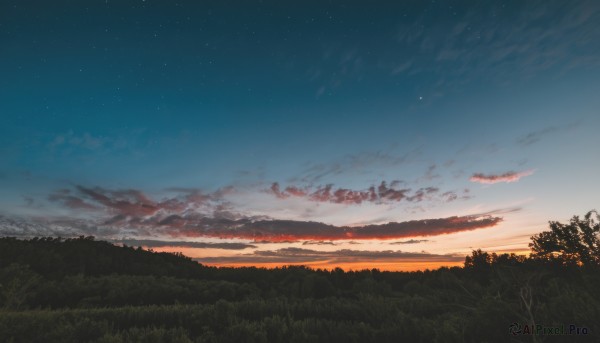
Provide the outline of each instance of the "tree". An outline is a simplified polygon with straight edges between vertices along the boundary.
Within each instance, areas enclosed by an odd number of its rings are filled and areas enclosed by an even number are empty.
[[[472,256],[466,256],[464,266],[468,269],[472,269],[480,271],[489,270],[490,267],[493,260],[493,255],[489,254],[479,249],[472,251]]]
[[[600,266],[600,240],[599,236],[600,228],[600,216],[596,210],[589,211],[582,220],[577,216],[573,217],[567,225],[556,221],[549,221],[550,231],[545,231],[531,237],[532,241],[528,246],[533,250],[531,257],[549,260],[557,260],[563,264],[569,264],[591,266]]]

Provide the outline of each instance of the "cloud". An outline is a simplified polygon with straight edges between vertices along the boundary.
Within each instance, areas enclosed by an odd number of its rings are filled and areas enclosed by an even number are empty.
[[[524,147],[529,146],[536,143],[542,139],[546,137],[551,135],[556,136],[563,132],[569,131],[575,129],[583,123],[579,120],[560,126],[549,126],[539,130],[533,131],[525,135],[520,137],[516,140],[517,144]]]
[[[517,143],[522,146],[528,146],[533,144],[537,142],[545,136],[549,135],[558,131],[559,129],[556,127],[546,127],[546,128],[528,133],[528,134],[517,139]]]
[[[429,166],[425,174],[422,178],[424,180],[430,181],[437,178],[438,178],[442,177],[434,171],[438,168],[437,167],[435,164]]]
[[[475,216],[495,216],[514,213],[521,211],[523,209],[520,207],[511,207],[509,208],[500,208],[480,213],[476,214],[473,215]]]
[[[246,239],[255,242],[287,243],[302,241],[323,241],[386,239],[408,238],[419,236],[433,236],[493,227],[502,221],[502,218],[489,214],[406,221],[375,225],[368,225],[352,227],[346,226],[336,226],[318,222],[285,220],[266,220],[259,217],[248,217],[237,219],[210,217],[196,213],[182,213],[178,215],[164,215],[159,214],[142,216],[126,216],[121,214],[111,217],[96,219],[56,218],[50,219],[31,218],[27,220],[15,221],[8,218],[0,222],[0,234],[12,236],[68,236],[91,235],[102,238],[108,238],[121,236],[136,237],[204,238],[235,239]]]
[[[111,139],[104,137],[98,136],[94,136],[86,132],[81,135],[77,135],[72,131],[67,132],[69,133],[58,135],[56,136],[49,145],[50,148],[54,148],[62,146],[69,146],[83,148],[89,150],[96,150],[102,148],[112,141]]]
[[[408,201],[415,202],[420,202],[422,201],[432,194],[436,193],[440,190],[439,189],[434,187],[425,187],[427,188],[422,188],[418,190],[411,196],[407,198]]]
[[[470,194],[470,190],[466,188],[462,190],[462,195],[459,196],[458,192],[452,191],[445,192],[440,195],[441,200],[448,203],[452,202],[458,199],[465,200],[471,199],[472,197]]]
[[[229,238],[236,238],[275,242],[285,241],[290,242],[307,240],[312,241],[330,241],[354,239],[393,239],[420,236],[432,236],[493,227],[502,221],[501,217],[485,216],[456,216],[444,218],[408,221],[404,222],[390,222],[386,224],[351,227],[345,226],[336,226],[318,222],[283,220],[260,220],[256,221],[242,220],[216,223],[216,225],[208,226],[199,222],[180,230],[171,230],[170,233],[175,236]]]
[[[431,87],[442,92],[450,88],[459,89],[475,81],[484,79],[499,84],[506,85],[549,72],[559,75],[571,69],[597,67],[600,63],[600,58],[593,43],[600,38],[600,32],[597,27],[597,19],[600,14],[600,7],[596,1],[576,1],[564,7],[560,2],[537,1],[515,2],[508,6],[500,3],[483,8],[476,7],[466,10],[457,7],[450,9],[441,3],[428,9],[427,14],[398,26],[397,41],[398,51],[414,51],[416,56],[388,53],[382,55],[382,65],[388,65],[391,72],[398,70],[399,77],[421,74],[433,75],[437,80]],[[431,22],[432,14],[439,18],[435,22]],[[553,23],[549,27],[540,23]],[[449,20],[438,20],[443,17]]]
[[[201,242],[179,241],[144,240],[126,239],[114,240],[111,242],[122,244],[129,246],[141,246],[149,248],[162,247],[175,247],[198,248],[206,248],[230,250],[241,250],[249,248],[256,248],[257,246],[245,243],[229,242],[220,242],[216,243],[210,242]]]
[[[98,207],[88,203],[82,199],[78,197],[71,195],[67,193],[54,193],[56,194],[51,194],[48,198],[49,201],[62,203],[61,204],[64,206],[72,209],[76,209],[97,210]]]
[[[419,146],[401,155],[399,155],[383,151],[364,152],[346,155],[339,159],[330,162],[310,165],[297,177],[289,181],[294,182],[298,181],[311,184],[316,183],[333,176],[334,177],[347,173],[364,173],[374,169],[397,166],[414,161],[423,154],[423,147]]]
[[[346,82],[360,77],[363,69],[364,56],[361,56],[356,48],[348,48],[335,46],[338,44],[329,44],[322,53],[318,63],[310,66],[306,72],[306,76],[309,81],[316,84],[316,98],[320,98],[323,94],[333,92]]]
[[[227,188],[218,190],[214,193],[206,194],[197,189],[174,188],[167,190],[178,194],[173,197],[165,198],[160,201],[154,200],[141,191],[133,189],[111,190],[99,187],[90,188],[78,185],[75,189],[75,193],[67,189],[58,190],[48,197],[48,201],[60,203],[67,208],[78,210],[103,211],[112,215],[112,220],[129,217],[140,217],[162,213],[170,213],[175,214],[204,207],[206,209],[210,208],[214,211],[218,211],[223,215],[227,215],[227,207],[222,197],[232,190]],[[176,221],[175,217],[168,220]]]
[[[291,186],[286,187],[284,191],[281,191],[280,188],[279,183],[276,182],[271,185],[271,192],[278,198],[283,199],[287,198],[291,196],[300,197],[306,196],[308,191],[306,189],[302,189],[297,187]]]
[[[378,195],[380,199],[385,199],[393,201],[400,201],[407,198],[406,193],[410,192],[410,189],[403,189],[397,190],[387,186],[385,181],[382,181],[380,185],[377,188]],[[372,188],[369,190],[371,191],[374,189]]]
[[[279,241],[261,240],[254,240],[250,242],[254,244],[275,244],[273,243],[281,244],[285,244],[296,243],[296,241],[285,241],[287,240]]]
[[[514,172],[512,171],[501,174],[490,174],[486,175],[481,173],[475,173],[470,177],[470,181],[485,184],[493,184],[501,182],[505,182],[507,183],[520,181],[519,180],[523,177],[531,175],[534,173],[534,170],[527,170],[520,172]]]
[[[79,186],[75,187],[82,195],[112,211],[117,213],[120,215],[130,215],[135,216],[152,214],[159,210],[159,206],[151,200],[142,193],[134,190],[109,191],[98,187],[92,189]]]
[[[331,241],[305,241],[301,244],[304,245],[337,245],[340,243],[336,243]]]
[[[32,218],[21,225],[0,227],[0,233],[22,236],[47,235],[74,236],[84,234],[113,240],[120,236],[132,239],[163,238],[168,241],[178,238],[195,238],[244,239],[254,242],[269,242],[276,243],[310,241],[305,244],[325,244],[329,241],[409,238],[419,236],[432,236],[493,227],[503,220],[493,213],[407,221],[373,225],[337,226],[319,222],[295,220],[278,220],[263,215],[236,213],[230,204],[224,200],[224,195],[235,191],[227,187],[210,194],[192,189],[170,189],[176,195],[158,200],[153,199],[141,191],[133,189],[111,190],[98,187],[90,188],[77,185],[74,190],[58,190],[50,196],[51,200],[73,211],[71,217],[49,218]],[[306,197],[320,197],[320,201],[344,202],[352,201],[361,194],[369,201],[373,199],[395,201],[404,200],[417,202],[439,191],[435,188],[422,188],[415,192],[393,189],[383,182],[377,188],[371,187],[364,193],[342,189],[335,189],[330,186],[321,187],[311,193],[307,193]],[[281,190],[275,184],[270,191],[290,196],[298,196]]]
[[[333,264],[338,263],[367,262],[369,261],[428,262],[459,262],[464,260],[464,256],[455,254],[434,254],[426,252],[378,251],[367,251],[346,249],[334,251],[321,251],[292,247],[270,251],[256,251],[250,254],[243,254],[235,256],[211,257],[197,258],[196,260],[202,263],[239,263],[243,264],[266,263],[304,263],[326,261]]]
[[[398,245],[413,244],[424,243],[422,242],[427,242],[430,240],[424,239],[420,240],[410,239],[411,240],[392,242],[391,242],[387,244],[394,245]]]
[[[443,192],[442,196],[446,201],[447,202],[451,202],[457,199],[458,197],[458,195],[454,192],[449,191],[444,193]]]
[[[364,202],[378,203],[407,201],[412,202],[420,202],[428,199],[432,199],[435,194],[439,192],[439,189],[435,187],[429,187],[421,188],[413,192],[408,188],[398,189],[394,188],[403,182],[394,179],[388,187],[387,182],[383,181],[376,187],[372,186],[364,190],[355,190],[344,188],[335,188],[331,183],[324,186],[318,186],[318,188],[289,186],[282,191],[278,182],[273,183],[267,192],[272,194],[279,199],[286,199],[292,197],[304,198],[311,201],[318,202],[327,202],[341,204],[360,204]],[[448,196],[448,193],[444,193],[440,200],[449,201],[455,200]]]

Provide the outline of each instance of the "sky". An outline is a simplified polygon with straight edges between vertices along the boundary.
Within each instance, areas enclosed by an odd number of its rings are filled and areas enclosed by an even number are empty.
[[[548,229],[548,221],[563,221],[599,207],[597,194],[600,165],[600,2],[596,1],[157,1],[1,1],[0,15],[0,236],[91,236],[111,242],[185,254],[206,265],[273,267],[298,263],[316,268],[411,270],[459,265],[474,248],[499,253],[527,253],[531,235]]]

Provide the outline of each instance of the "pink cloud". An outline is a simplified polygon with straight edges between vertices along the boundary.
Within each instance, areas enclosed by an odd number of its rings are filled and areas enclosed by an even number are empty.
[[[486,175],[481,173],[475,173],[470,177],[470,181],[485,184],[493,184],[501,182],[505,182],[507,183],[520,181],[519,180],[523,177],[531,175],[534,173],[534,170],[527,170],[520,172],[514,172],[512,171],[497,175],[491,174]]]

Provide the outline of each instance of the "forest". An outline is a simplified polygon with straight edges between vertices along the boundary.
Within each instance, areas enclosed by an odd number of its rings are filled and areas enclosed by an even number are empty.
[[[582,217],[574,216],[568,223],[550,222],[549,229],[531,237],[531,255],[499,254],[476,250],[465,258],[465,266],[413,272],[389,272],[376,269],[356,271],[310,269],[305,267],[291,266],[271,269],[251,268],[219,268],[202,265],[181,254],[161,253],[136,247],[118,246],[89,237],[63,239],[48,237],[25,239],[0,237],[0,342],[525,342],[600,342],[600,216],[593,210]]]

